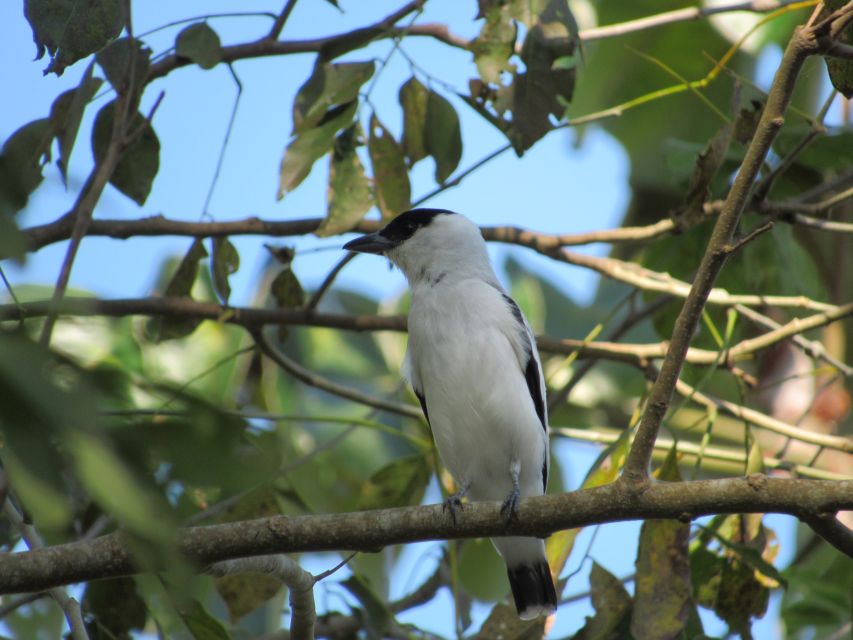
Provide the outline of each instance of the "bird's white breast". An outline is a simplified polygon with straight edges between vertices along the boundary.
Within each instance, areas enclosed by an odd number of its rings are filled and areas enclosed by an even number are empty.
[[[547,436],[537,416],[524,375],[528,354],[525,338],[500,289],[478,278],[430,285],[426,283],[413,289],[413,300],[409,318],[408,373],[415,387],[423,390],[433,433],[441,459],[459,483],[472,482],[468,493],[474,500],[503,500],[511,489],[510,464],[516,460],[521,466],[521,496],[542,495],[542,466],[547,454]]]

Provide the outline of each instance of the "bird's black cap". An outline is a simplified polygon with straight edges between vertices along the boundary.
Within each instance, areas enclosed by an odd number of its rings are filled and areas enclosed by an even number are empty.
[[[375,233],[362,236],[345,244],[343,248],[351,251],[364,253],[383,254],[387,251],[396,247],[413,236],[418,229],[428,226],[438,215],[453,214],[450,210],[421,208],[406,211],[395,218],[381,230]]]

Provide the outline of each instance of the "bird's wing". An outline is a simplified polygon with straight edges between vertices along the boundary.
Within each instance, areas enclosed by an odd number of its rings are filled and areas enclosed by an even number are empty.
[[[407,350],[402,367],[403,376],[409,381],[415,394],[418,399],[424,415],[429,425],[429,418],[423,386],[417,376],[411,361],[411,351]]]
[[[504,292],[502,296],[508,306],[516,323],[516,336],[509,336],[511,344],[516,344],[521,339],[521,348],[519,363],[523,371],[526,383],[538,417],[544,431],[547,443],[547,410],[545,400],[545,383],[535,343],[535,338],[531,329],[516,302]],[[549,458],[546,447],[546,453],[542,469],[543,493],[547,488],[547,483],[549,464]]]

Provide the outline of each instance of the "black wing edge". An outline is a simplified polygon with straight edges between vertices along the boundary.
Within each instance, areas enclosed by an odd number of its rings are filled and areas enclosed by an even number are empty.
[[[429,419],[425,397],[422,391],[415,388],[413,388],[414,393],[418,399],[424,415],[429,425]]]
[[[535,358],[533,351],[536,347],[531,342],[525,322],[521,311],[516,302],[509,296],[505,294],[501,294],[508,305],[513,315],[517,321],[527,343],[528,360],[525,369],[524,373],[529,392],[533,401],[537,415],[544,430],[547,432],[547,427],[545,413],[545,401],[543,391],[540,382],[540,371],[538,363]]]

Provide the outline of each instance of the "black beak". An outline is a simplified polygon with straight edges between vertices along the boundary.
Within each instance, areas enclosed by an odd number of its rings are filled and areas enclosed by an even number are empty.
[[[354,252],[382,255],[389,250],[395,247],[396,243],[390,240],[386,237],[377,233],[372,233],[357,238],[345,244],[342,248]]]

